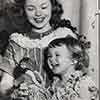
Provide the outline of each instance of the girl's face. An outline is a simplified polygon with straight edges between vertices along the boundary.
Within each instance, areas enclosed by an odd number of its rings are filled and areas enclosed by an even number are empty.
[[[51,17],[51,4],[50,0],[26,0],[25,5],[25,11],[28,19],[30,23],[38,29],[40,29],[44,27],[49,24],[49,21]]]
[[[72,54],[66,46],[67,45],[60,45],[62,46],[57,46],[54,48],[49,48],[48,55],[48,64],[50,68],[53,72],[53,73],[58,74],[62,74],[66,73],[66,72],[70,67],[72,63]]]

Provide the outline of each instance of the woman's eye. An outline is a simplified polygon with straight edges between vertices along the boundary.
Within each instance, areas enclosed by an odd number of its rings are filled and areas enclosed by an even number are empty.
[[[48,7],[42,7],[42,9],[46,9]]]
[[[31,11],[35,10],[35,8],[33,7],[27,7],[28,10]]]
[[[41,9],[45,9],[49,6],[46,5],[43,5],[42,4]]]

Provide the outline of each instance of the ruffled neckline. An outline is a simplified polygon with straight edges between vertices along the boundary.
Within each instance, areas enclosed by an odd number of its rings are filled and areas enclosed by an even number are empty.
[[[41,39],[46,36],[47,36],[51,33],[53,33],[51,32],[55,30],[52,28],[50,29],[45,32],[40,33],[38,32],[32,31],[26,34],[25,35],[25,36],[30,38],[31,39]],[[23,35],[24,35],[24,34],[23,33]]]
[[[63,28],[59,28],[55,30],[52,30],[54,29],[47,31],[49,32],[44,33],[40,33],[42,34],[41,37],[37,35],[35,36],[36,33],[33,34],[31,38],[31,35],[26,35],[30,33],[17,33],[17,32],[10,35],[10,40],[8,41],[13,41],[21,47],[24,48],[31,48],[29,49],[38,48],[42,48],[47,47],[50,42],[55,39],[58,38],[66,37],[67,35],[71,35],[72,37],[77,38],[75,34],[69,29],[65,27]]]

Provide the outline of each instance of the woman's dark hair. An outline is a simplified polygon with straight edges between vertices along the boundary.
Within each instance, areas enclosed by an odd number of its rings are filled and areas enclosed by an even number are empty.
[[[0,32],[0,53],[3,57],[4,56],[6,49],[6,48],[9,43],[8,38],[9,40],[9,35],[7,31],[4,30]]]
[[[57,29],[59,27],[66,27],[70,29],[74,32],[76,31],[76,27],[74,27],[72,26],[70,21],[69,20],[61,19],[63,12],[63,10],[62,5],[57,1],[59,0],[50,0],[52,6],[52,10],[51,15],[52,15],[50,21],[49,22],[51,26],[53,29]],[[27,23],[24,23],[24,25],[27,24],[26,25],[28,28],[28,33],[30,29],[31,30],[30,26],[31,28],[32,25],[28,22],[30,21],[27,21],[26,15],[24,9],[25,0],[15,0],[15,2],[12,6],[8,7],[10,8],[10,11],[14,12],[15,15],[16,13],[20,15],[16,15],[16,16],[20,16],[25,17],[25,22]],[[9,14],[9,11],[8,12]],[[25,27],[24,28],[25,30]]]
[[[81,47],[81,45],[80,41],[74,38],[69,35],[67,37],[63,38],[59,38],[54,40],[49,43],[48,48],[46,48],[45,57],[46,57],[45,61],[46,59],[45,63],[47,63],[48,56],[47,58],[48,53],[48,49],[51,48],[55,48],[56,46],[60,46],[64,44],[65,45],[66,45],[70,52],[71,50],[72,54],[72,60],[76,60],[77,62],[75,64],[75,70],[83,70],[88,68],[89,64],[89,57],[87,53],[86,54],[86,50]],[[47,75],[48,73],[50,77],[50,79],[53,75],[52,71],[50,69],[51,68],[47,68],[50,67],[46,64],[47,65],[43,67],[46,69],[47,73]],[[51,76],[50,73],[51,73],[52,73]],[[47,71],[49,70],[50,70],[51,71]],[[86,73],[85,70],[84,72]]]

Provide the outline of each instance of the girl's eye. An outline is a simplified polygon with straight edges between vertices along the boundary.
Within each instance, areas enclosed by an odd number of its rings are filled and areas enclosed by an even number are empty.
[[[49,55],[46,57],[50,58],[53,56]]]
[[[56,57],[59,57],[61,55],[57,54],[56,53]]]

